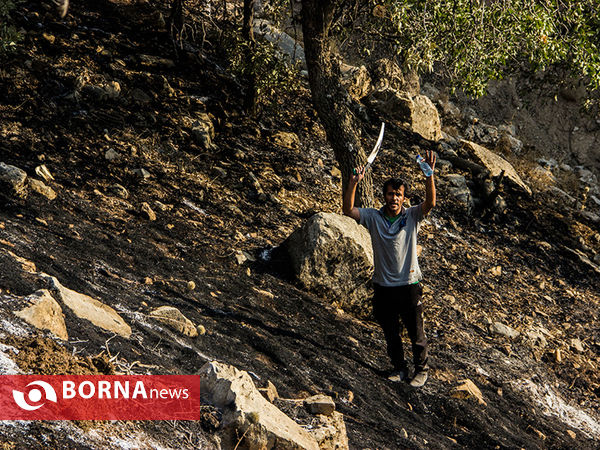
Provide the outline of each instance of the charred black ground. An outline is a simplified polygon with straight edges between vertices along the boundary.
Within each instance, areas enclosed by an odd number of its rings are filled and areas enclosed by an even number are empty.
[[[242,86],[222,68],[216,36],[208,38],[205,46],[174,55],[172,40],[156,20],[159,4],[130,5],[123,1],[73,2],[68,19],[59,23],[37,3],[24,3],[15,15],[26,36],[16,53],[3,57],[0,73],[0,161],[20,167],[33,176],[35,167],[43,163],[51,170],[58,198],[51,202],[38,198],[5,202],[0,210],[0,246],[26,258],[73,290],[98,298],[118,310],[135,330],[130,341],[105,334],[67,315],[70,339],[65,352],[79,357],[116,356],[117,368],[130,367],[133,373],[194,373],[209,359],[221,360],[253,373],[259,386],[273,381],[282,397],[297,397],[320,392],[330,394],[345,417],[351,448],[448,448],[456,445],[474,448],[594,448],[592,437],[543,412],[514,382],[526,378],[551,387],[568,403],[587,411],[598,411],[600,339],[598,322],[599,278],[564,248],[579,248],[582,240],[600,252],[593,224],[564,215],[553,199],[537,195],[530,199],[508,193],[509,213],[497,222],[484,222],[465,216],[440,187],[440,202],[421,232],[427,327],[431,342],[432,366],[430,381],[422,391],[389,382],[383,377],[388,367],[380,331],[372,321],[361,320],[300,289],[280,267],[260,259],[261,251],[277,246],[315,211],[341,212],[341,181],[330,172],[335,163],[311,106],[309,94],[281,98],[279,108],[251,121],[240,112]],[[389,126],[385,147],[374,169],[377,182],[399,172],[411,182],[416,196],[423,195],[422,179],[408,156],[418,140]],[[157,331],[143,319],[152,307],[172,304],[208,332],[193,340]],[[513,327],[541,324],[554,336],[545,350],[489,334],[486,320],[509,321]],[[206,151],[194,143],[182,118],[201,112],[212,114],[216,130],[215,147]],[[39,423],[39,433],[1,438],[18,446],[47,447],[44,435],[57,446],[74,440]],[[451,397],[451,389],[464,377],[479,385],[487,405]],[[34,285],[5,271],[0,274],[2,293],[30,295]],[[92,89],[77,89],[81,85],[95,85],[118,80],[122,90],[117,99],[99,98]],[[210,412],[200,424],[181,424],[188,434],[211,436],[219,414]],[[301,146],[293,149],[271,144],[270,137],[279,130],[297,133]],[[23,349],[47,344],[47,352],[63,352],[54,344],[14,339],[5,342]],[[137,424],[161,441],[171,424]],[[147,65],[140,56],[147,54],[173,59],[176,65]],[[570,338],[583,339],[587,350],[583,355],[567,350]],[[148,221],[139,211],[143,201],[157,211],[157,221]],[[23,365],[25,371],[59,373],[57,366]],[[123,200],[111,192],[115,182],[125,187],[130,196]],[[257,258],[239,265],[234,256],[241,250]],[[86,360],[78,366],[105,373],[107,369]],[[142,103],[133,99],[136,87],[149,95]],[[550,352],[566,345],[560,364]],[[111,147],[120,155],[109,163],[104,155]],[[133,171],[142,168],[151,174],[146,180],[135,175]],[[364,125],[374,139],[378,122]],[[251,171],[267,195],[258,195]],[[197,445],[198,441],[181,439],[181,447]],[[162,76],[174,91],[165,95]],[[273,299],[260,295],[255,289],[269,290]],[[196,289],[188,290],[187,281],[195,281]],[[501,275],[489,270],[502,265]],[[576,431],[575,441],[566,430]]]

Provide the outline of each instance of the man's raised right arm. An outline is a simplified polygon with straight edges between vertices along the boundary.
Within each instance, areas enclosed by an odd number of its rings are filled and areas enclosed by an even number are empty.
[[[358,222],[360,219],[360,214],[359,209],[354,206],[355,197],[357,185],[364,177],[364,167],[360,167],[356,169],[356,174],[351,176],[348,183],[343,199],[343,206],[342,210],[344,215],[351,217]]]

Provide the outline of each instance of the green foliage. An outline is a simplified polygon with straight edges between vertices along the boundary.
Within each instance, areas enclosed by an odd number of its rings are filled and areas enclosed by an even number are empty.
[[[566,64],[577,73],[589,77],[593,87],[600,86],[598,59],[598,17],[595,12],[600,4],[597,0],[566,2],[545,0],[535,2],[522,0],[487,1],[457,0],[451,2],[438,0],[397,2],[387,0],[385,4],[386,14],[382,20],[391,32],[408,65],[420,70],[432,71],[435,62],[441,62],[451,80],[465,90],[479,95],[484,93],[487,82],[524,69],[535,71],[543,70],[550,65],[560,63]]]
[[[0,0],[0,55],[15,48],[18,41],[22,39],[21,34],[11,24],[10,12],[15,8],[15,4],[10,0]]]
[[[292,93],[300,89],[300,68],[289,61],[271,42],[257,38],[256,42],[252,45],[242,38],[241,28],[226,34],[224,43],[229,61],[231,72],[237,76],[243,77],[247,70],[249,64],[256,77],[256,93],[258,102],[265,106],[276,106],[278,94]],[[245,57],[249,54],[250,58]]]
[[[345,0],[337,16],[332,35],[346,39],[349,29],[355,34],[351,45],[361,45],[364,55],[383,49],[395,54],[403,63],[421,73],[436,70],[449,79],[454,86],[477,95],[483,94],[489,81],[525,71],[535,72],[556,64],[568,68],[575,74],[586,78],[592,88],[600,88],[600,0],[567,1],[563,0],[408,0]]]

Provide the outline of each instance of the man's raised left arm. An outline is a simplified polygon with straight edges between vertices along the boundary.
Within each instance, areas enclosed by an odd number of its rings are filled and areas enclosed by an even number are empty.
[[[429,212],[436,204],[436,191],[434,177],[433,172],[432,175],[426,178],[425,186],[426,190],[426,195],[425,200],[422,204],[422,216],[426,216]],[[425,156],[425,160],[429,165],[434,172],[434,168],[435,170],[436,157],[433,151],[428,150]]]

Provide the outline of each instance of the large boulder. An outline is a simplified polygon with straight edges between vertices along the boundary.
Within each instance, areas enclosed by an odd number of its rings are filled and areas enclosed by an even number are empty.
[[[381,113],[387,120],[395,123],[400,126],[407,126],[414,132],[429,140],[437,141],[442,138],[441,124],[438,112],[431,100],[426,95],[417,95],[413,97],[408,93],[389,88],[383,88],[372,92],[366,99],[367,104]]]
[[[26,198],[28,193],[27,186],[27,175],[25,171],[17,167],[0,162],[0,194],[9,199],[15,199],[13,198],[21,199]]]
[[[46,282],[54,297],[59,299],[64,304],[79,318],[87,320],[97,327],[109,332],[115,333],[122,337],[129,338],[132,332],[130,327],[114,309],[95,299],[87,295],[79,293],[63,286],[57,278],[43,274],[40,275]]]
[[[420,84],[418,74],[414,71],[405,71],[392,61],[386,58],[382,58],[374,62],[369,68],[373,86],[377,89],[391,88],[400,92],[405,92],[412,96],[417,96],[420,92]]]
[[[290,258],[291,265],[297,278],[305,288],[336,301],[344,308],[359,312],[365,312],[364,301],[371,296],[368,285],[372,273],[373,255],[369,232],[350,218],[336,214],[321,212],[311,217],[304,225],[289,236],[284,245]]]
[[[319,446],[316,439],[276,407],[265,399],[255,386],[249,374],[234,367],[226,364],[213,361],[205,364],[200,370],[203,401],[219,409],[222,413],[222,441],[223,448],[257,449],[305,449],[318,450]]]
[[[43,330],[48,330],[56,336],[63,340],[68,340],[68,335],[61,306],[52,297],[48,290],[39,290],[25,298],[27,304],[25,308],[14,312],[14,314],[36,328]]]
[[[490,173],[492,177],[498,176],[502,172],[504,172],[504,176],[517,188],[531,195],[532,193],[531,189],[525,184],[511,164],[500,156],[484,147],[469,141],[463,140],[462,143],[463,147],[475,161],[484,166]]]

